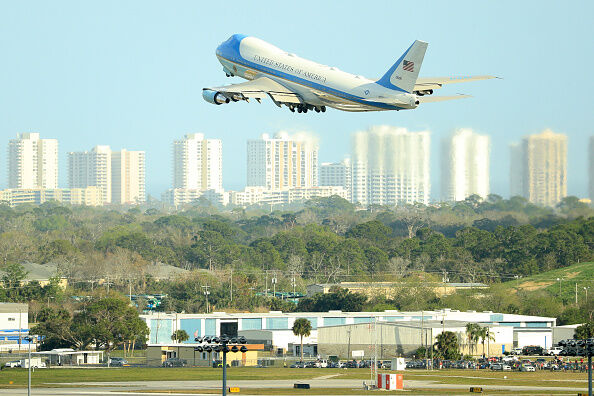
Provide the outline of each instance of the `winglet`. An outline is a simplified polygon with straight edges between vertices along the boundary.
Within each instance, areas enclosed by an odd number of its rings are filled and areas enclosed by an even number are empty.
[[[413,92],[414,88],[428,44],[428,43],[422,41],[416,40],[407,50],[385,74],[382,78],[377,81],[378,84],[390,89],[407,92]]]

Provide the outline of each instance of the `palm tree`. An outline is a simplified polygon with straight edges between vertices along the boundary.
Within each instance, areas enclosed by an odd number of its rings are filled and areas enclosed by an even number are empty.
[[[460,356],[458,340],[456,334],[450,331],[446,331],[437,335],[435,344],[434,345],[437,355],[442,359],[452,360],[459,359]]]
[[[488,327],[483,327],[479,326],[480,328],[478,335],[480,337],[482,345],[483,353],[483,358],[485,355],[485,341],[495,341],[495,337],[494,336],[490,331]]]
[[[466,328],[466,332],[469,345],[469,351],[472,356],[472,352],[476,349],[476,345],[479,339],[482,328],[481,326],[475,323],[467,323]]]
[[[301,361],[303,361],[303,337],[310,336],[312,328],[311,323],[308,319],[304,318],[300,318],[295,320],[294,324],[292,328],[293,334],[297,336],[300,336],[301,344],[300,350],[301,354]]]
[[[177,343],[180,343],[188,340],[189,339],[189,335],[186,331],[182,329],[178,329],[172,334],[171,339]],[[180,353],[180,348],[178,345],[178,350],[177,357],[179,357]]]

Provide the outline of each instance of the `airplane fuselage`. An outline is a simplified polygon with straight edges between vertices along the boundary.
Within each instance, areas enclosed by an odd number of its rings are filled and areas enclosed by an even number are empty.
[[[415,94],[385,87],[370,79],[342,71],[337,68],[322,65],[286,52],[260,39],[236,34],[216,48],[216,56],[227,74],[231,76],[237,76],[250,80],[263,76],[273,80],[298,94],[306,104],[317,106],[327,106],[346,111],[372,111],[413,109],[417,107],[419,103]]]

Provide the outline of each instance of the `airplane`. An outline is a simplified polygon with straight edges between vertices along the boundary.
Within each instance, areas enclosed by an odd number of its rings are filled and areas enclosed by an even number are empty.
[[[415,109],[422,103],[427,103],[466,98],[471,96],[460,94],[453,96],[431,96],[436,89],[448,84],[490,79],[498,77],[487,75],[426,78],[418,78],[418,76],[428,43],[416,40],[380,79],[374,80],[342,71],[335,67],[325,66],[284,51],[258,38],[239,34],[235,34],[216,48],[216,55],[227,77],[239,76],[249,81],[219,87],[203,88],[203,97],[207,102],[217,105],[254,99],[259,103],[265,98],[270,98],[277,107],[286,106],[291,112],[306,113],[310,110],[317,112],[325,112],[327,107],[353,112]]]

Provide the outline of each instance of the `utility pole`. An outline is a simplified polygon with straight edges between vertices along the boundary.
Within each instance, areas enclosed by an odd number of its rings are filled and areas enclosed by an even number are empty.
[[[209,303],[208,296],[210,294],[209,287],[208,285],[204,285],[206,286],[201,286],[201,287],[203,290],[203,294],[205,295],[206,303],[207,313],[210,313]]]
[[[233,299],[233,268],[231,268],[230,285],[230,300],[232,303]]]
[[[575,283],[575,303],[577,306],[578,302],[578,290],[577,292],[578,288],[577,283]]]
[[[273,276],[271,280],[271,281],[273,285],[273,297],[277,298],[276,297],[276,284],[277,282],[276,273],[273,272]]]

